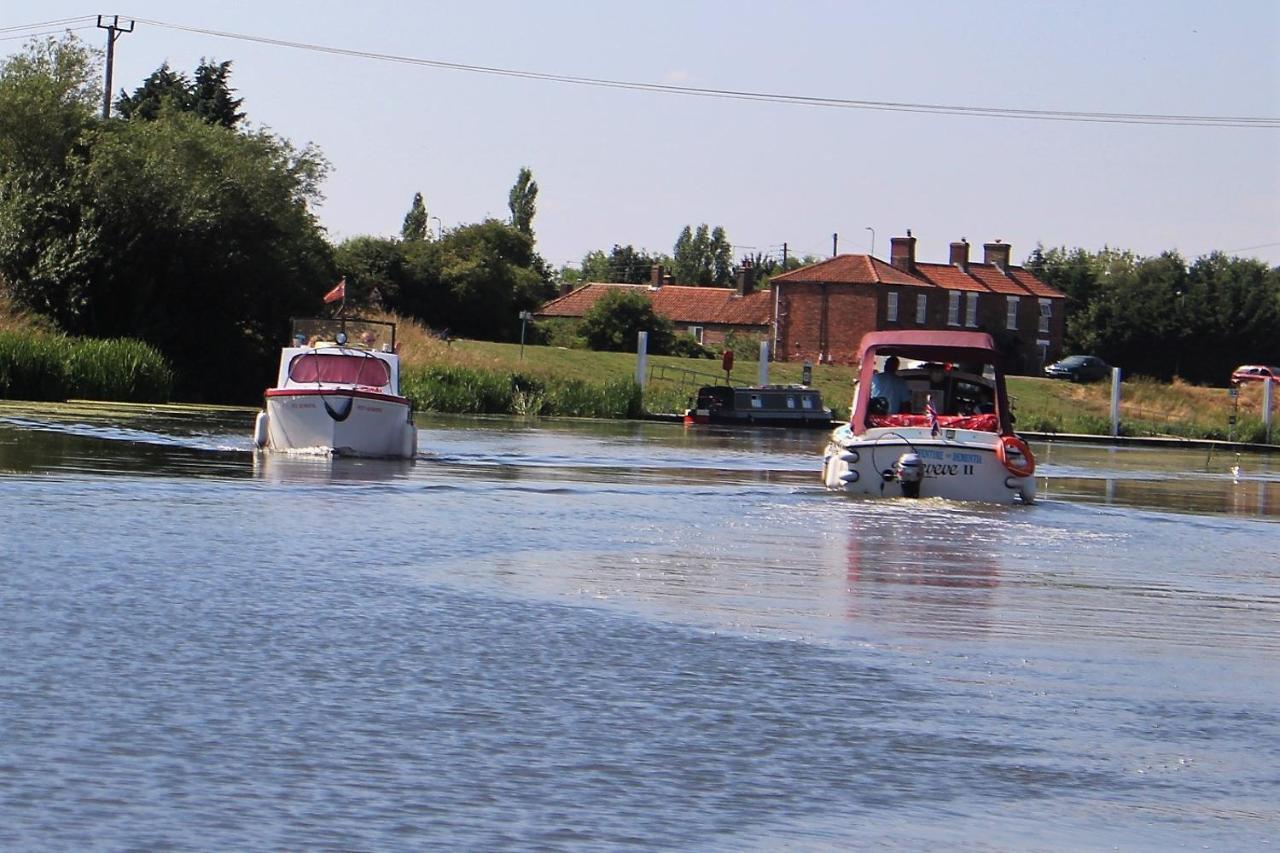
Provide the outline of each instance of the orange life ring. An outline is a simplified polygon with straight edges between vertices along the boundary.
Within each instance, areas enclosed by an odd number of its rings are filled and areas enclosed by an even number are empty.
[[[1027,443],[1015,435],[1001,435],[995,449],[997,458],[1008,471],[1018,477],[1030,477],[1035,471],[1035,459]],[[1024,462],[1020,464],[1010,459],[1008,451],[1011,448],[1021,455]]]

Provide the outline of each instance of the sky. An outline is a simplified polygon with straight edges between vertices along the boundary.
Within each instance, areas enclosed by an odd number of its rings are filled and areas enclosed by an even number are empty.
[[[737,253],[828,257],[834,250],[889,256],[889,238],[913,232],[921,261],[946,262],[950,242],[1007,242],[1020,262],[1036,247],[1121,248],[1146,256],[1177,249],[1188,261],[1216,250],[1280,265],[1280,8],[1278,0],[1133,0],[914,2],[843,0],[577,0],[433,2],[146,2],[112,10],[59,0],[5,0],[0,15],[0,58],[21,50],[29,33],[65,30],[39,23],[92,16],[70,24],[90,46],[106,47],[98,13],[137,22],[116,41],[113,91],[132,90],[163,62],[190,75],[201,60],[233,60],[231,80],[251,124],[322,151],[331,166],[318,216],[334,243],[358,235],[396,236],[415,192],[423,193],[433,229],[510,216],[506,197],[521,167],[530,167],[539,186],[534,227],[540,253],[556,267],[618,244],[668,254],[684,225],[723,225]],[[1269,126],[1191,126],[1048,120],[827,106],[582,85],[304,49],[202,31],[427,61],[557,76],[822,99],[1041,111],[1267,118]]]

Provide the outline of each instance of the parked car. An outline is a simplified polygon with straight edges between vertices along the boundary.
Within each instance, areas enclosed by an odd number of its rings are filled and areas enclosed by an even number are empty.
[[[1110,368],[1105,361],[1095,356],[1085,355],[1071,355],[1045,367],[1044,374],[1050,378],[1060,378],[1075,381],[1091,381],[1103,378],[1109,374]]]
[[[1280,383],[1280,367],[1265,365],[1241,365],[1234,370],[1231,377],[1232,384],[1238,384],[1243,381],[1261,381],[1268,378]]]

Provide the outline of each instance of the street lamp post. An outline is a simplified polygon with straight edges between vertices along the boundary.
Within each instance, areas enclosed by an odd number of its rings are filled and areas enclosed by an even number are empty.
[[[522,361],[525,342],[525,337],[526,325],[529,320],[532,319],[533,315],[530,311],[525,310],[518,313],[521,321],[521,334],[520,353],[519,357]]]
[[[437,225],[437,239],[441,239],[443,231],[442,226],[441,219],[437,216],[432,216],[431,219],[434,220]]]
[[[871,232],[871,244],[870,255],[874,257],[875,251],[875,228],[868,226],[863,230],[867,230]]]

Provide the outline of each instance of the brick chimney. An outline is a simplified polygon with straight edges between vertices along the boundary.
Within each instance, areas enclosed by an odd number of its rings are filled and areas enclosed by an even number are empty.
[[[750,259],[744,259],[738,270],[736,277],[736,291],[738,296],[745,296],[750,294],[754,291],[756,275],[755,270]]]
[[[651,265],[649,285],[651,289],[657,289],[661,288],[666,280],[663,265]]]
[[[967,274],[969,269],[969,244],[966,239],[962,238],[960,242],[950,242],[950,264],[958,269],[962,272]]]
[[[993,243],[984,243],[984,264],[994,265],[1003,273],[1008,271],[1011,246],[1003,243],[998,239]]]
[[[891,265],[896,268],[908,273],[914,273],[916,268],[915,261],[915,252],[916,240],[908,228],[906,237],[891,237]]]

